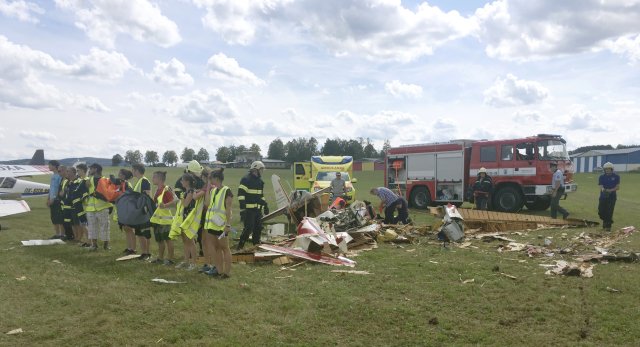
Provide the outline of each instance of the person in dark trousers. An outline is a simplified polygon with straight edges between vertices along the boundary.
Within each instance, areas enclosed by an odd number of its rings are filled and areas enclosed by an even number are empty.
[[[492,181],[491,177],[487,175],[486,170],[483,166],[479,170],[477,179],[472,187],[475,201],[476,205],[476,209],[481,210],[488,210],[488,203],[493,187]]]
[[[385,224],[397,224],[401,222],[403,224],[409,224],[408,206],[407,201],[403,198],[398,196],[389,189],[385,187],[372,188],[370,193],[379,197],[381,201],[380,205],[380,209],[384,208],[384,212],[385,216],[384,221]],[[394,216],[397,209],[398,215]]]
[[[565,192],[564,183],[564,176],[563,171],[557,168],[557,163],[554,162],[550,164],[550,169],[553,173],[551,184],[552,189],[551,194],[551,203],[550,212],[551,218],[557,218],[558,211],[563,215],[563,219],[567,219],[570,213],[559,205],[559,201],[562,196]]]
[[[619,190],[620,178],[614,171],[613,163],[608,162],[603,165],[604,174],[599,177],[600,197],[599,195],[598,213],[600,218],[603,222],[603,231],[611,231],[611,227],[613,222],[613,214],[617,198],[617,191]]]
[[[264,183],[261,177],[265,167],[261,161],[254,161],[250,166],[249,173],[242,178],[238,190],[238,197],[240,204],[240,215],[243,222],[244,226],[237,248],[239,250],[243,248],[250,235],[252,235],[252,241],[253,245],[259,245],[261,236],[262,226],[262,220],[263,214],[269,214],[269,210],[263,193]]]

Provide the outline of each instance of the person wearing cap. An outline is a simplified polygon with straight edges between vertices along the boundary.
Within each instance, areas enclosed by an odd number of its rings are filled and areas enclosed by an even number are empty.
[[[559,201],[561,197],[565,192],[564,183],[564,175],[562,171],[557,167],[557,163],[553,162],[550,165],[550,170],[553,172],[551,184],[551,199],[550,212],[551,218],[557,218],[558,211],[563,215],[563,219],[567,219],[570,213],[559,205]]]
[[[603,231],[611,231],[611,227],[613,222],[612,218],[617,198],[617,191],[619,190],[620,178],[614,171],[614,167],[612,163],[608,162],[603,165],[603,173],[599,178],[599,182],[600,192],[598,208],[598,214],[603,223]]]
[[[346,192],[346,182],[342,179],[341,174],[341,172],[337,172],[335,173],[335,177],[330,183],[331,198],[330,205],[334,200],[338,198],[342,198]]]
[[[248,174],[241,179],[238,191],[238,197],[240,205],[240,215],[243,222],[244,226],[237,248],[239,250],[243,248],[250,235],[252,235],[252,241],[253,245],[259,245],[261,236],[262,226],[262,218],[263,214],[269,214],[269,210],[263,193],[264,183],[261,177],[265,167],[261,161],[254,161],[250,166]]]
[[[476,209],[481,210],[488,210],[488,204],[489,198],[493,188],[492,180],[490,176],[487,175],[486,168],[481,167],[478,172],[477,180],[472,186],[474,198],[476,205]]]

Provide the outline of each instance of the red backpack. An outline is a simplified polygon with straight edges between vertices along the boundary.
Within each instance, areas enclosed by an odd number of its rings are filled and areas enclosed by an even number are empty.
[[[98,181],[95,189],[96,197],[109,202],[113,202],[124,193],[125,189],[125,181],[118,185],[112,182],[109,178],[101,177]]]

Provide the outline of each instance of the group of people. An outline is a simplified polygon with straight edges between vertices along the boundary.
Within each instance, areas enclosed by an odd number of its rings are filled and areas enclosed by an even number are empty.
[[[145,175],[145,167],[140,164],[133,164],[130,170],[123,168],[119,170],[117,178],[112,176],[108,179],[123,191],[147,195],[154,203],[155,209],[148,223],[136,225],[126,225],[119,222],[117,207],[97,190],[100,180],[104,179],[101,166],[96,163],[91,165],[79,164],[74,167],[65,167],[53,159],[49,164],[49,169],[54,173],[51,178],[49,195],[47,201],[55,233],[53,237],[77,242],[93,251],[98,251],[98,240],[102,241],[102,248],[110,251],[110,221],[116,221],[124,233],[127,247],[123,255],[137,255],[137,244],[141,245],[138,259],[188,270],[196,269],[196,258],[201,254],[206,262],[199,271],[218,278],[228,278],[231,270],[231,256],[229,237],[231,231],[233,194],[230,188],[224,185],[224,169],[205,169],[195,160],[189,163],[184,173],[178,180],[173,188],[166,185],[166,171],[155,171],[150,181]],[[268,214],[269,210],[263,193],[264,183],[261,177],[265,167],[261,161],[251,163],[249,171],[241,180],[238,190],[238,198],[240,205],[240,217],[244,226],[237,249],[242,249],[250,237],[254,246],[260,244],[263,214]],[[175,265],[173,240],[182,240],[184,260]],[[158,245],[158,256],[151,261],[150,242],[152,234]],[[199,252],[196,242],[201,246]]]
[[[617,198],[617,192],[620,186],[620,176],[614,172],[614,165],[608,161],[602,166],[603,170],[603,174],[599,177],[598,183],[600,190],[598,205],[598,214],[603,223],[603,231],[610,231],[613,223],[613,214]],[[567,210],[560,206],[560,199],[565,194],[564,173],[554,161],[549,165],[552,175],[550,197],[550,214],[551,218],[557,218],[559,212],[562,216],[566,220],[570,214]],[[479,169],[477,178],[471,188],[473,192],[476,208],[480,210],[488,210],[489,203],[493,188],[493,183],[491,178],[487,173],[486,169],[483,167]]]

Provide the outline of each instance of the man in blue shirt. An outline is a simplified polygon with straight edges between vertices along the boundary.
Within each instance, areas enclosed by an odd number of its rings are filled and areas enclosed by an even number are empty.
[[[370,193],[379,197],[381,201],[380,207],[384,207],[385,218],[384,221],[385,224],[397,224],[400,222],[404,224],[408,224],[408,206],[407,201],[403,198],[398,196],[389,189],[385,187],[380,187],[371,189]],[[397,208],[398,212],[398,216],[394,216],[394,213]]]
[[[600,196],[599,197],[598,213],[600,218],[603,222],[603,231],[611,231],[611,227],[613,222],[612,218],[617,198],[617,191],[619,190],[620,176],[613,172],[614,167],[612,163],[608,162],[603,165],[604,174],[599,177]]]
[[[58,172],[59,162],[55,160],[52,160],[48,162],[49,170],[53,172],[50,181],[50,189],[46,204],[50,209],[50,213],[51,221],[54,227],[55,234],[51,239],[64,238],[64,231],[63,224],[64,220],[59,197],[59,191],[62,178]]]

